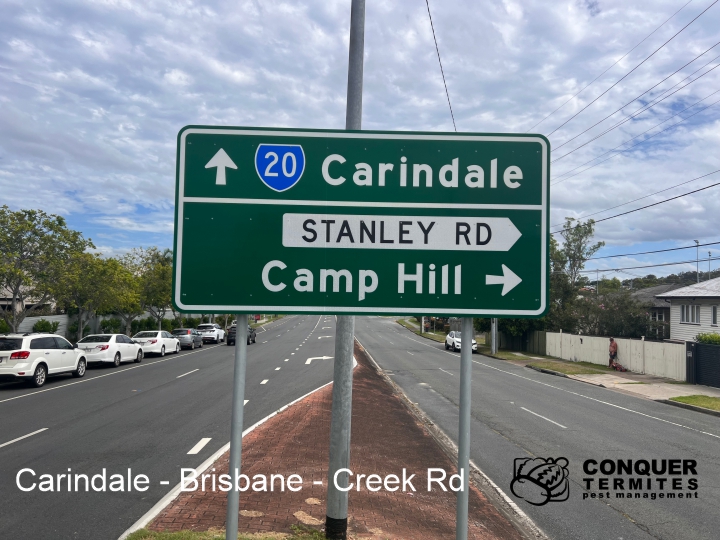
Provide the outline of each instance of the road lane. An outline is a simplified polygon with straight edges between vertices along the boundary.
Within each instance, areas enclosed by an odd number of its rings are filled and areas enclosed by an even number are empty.
[[[509,363],[474,355],[471,459],[554,539],[599,538],[716,538],[720,520],[715,504],[720,484],[720,425],[717,418],[679,409],[570,380],[541,374]],[[356,321],[356,335],[379,364],[422,410],[452,438],[457,442],[459,354],[446,351],[441,344],[413,335],[388,318],[364,317]],[[700,490],[697,500],[582,500],[582,462],[591,459],[611,459],[692,458],[698,460]],[[570,460],[571,498],[567,502],[533,506],[513,495],[510,490],[514,459],[528,456],[565,457]],[[526,411],[530,411],[553,421],[548,421]],[[455,374],[452,378],[442,371]]]
[[[196,467],[229,441],[234,348],[221,344],[122,367],[91,370],[83,383],[69,386],[58,380],[47,392],[38,393],[15,385],[0,387],[0,444],[43,428],[47,430],[0,449],[0,498],[12,502],[12,512],[0,511],[0,531],[12,537],[115,539],[148,510],[180,479],[180,467]],[[333,356],[334,340],[313,340],[321,316],[296,316],[282,319],[259,330],[257,344],[249,345],[246,387],[245,428],[250,426],[284,405],[330,381],[332,377],[332,362],[305,363],[307,356]],[[16,475],[23,467],[32,469],[38,474],[67,474],[69,467],[73,473],[95,475],[107,468],[107,474],[146,474],[151,482],[146,492],[103,493],[27,492],[16,488]],[[201,439],[210,439],[195,454],[187,454]],[[23,477],[24,486],[31,484],[32,477],[27,472]],[[264,386],[259,385],[262,380],[270,381]],[[328,323],[334,328],[334,319]]]

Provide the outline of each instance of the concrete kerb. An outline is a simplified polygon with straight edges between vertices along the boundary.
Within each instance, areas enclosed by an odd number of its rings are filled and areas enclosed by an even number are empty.
[[[131,534],[145,527],[170,504],[180,495],[181,491],[182,483],[178,483],[157,503],[145,514],[119,537],[118,540],[124,540]],[[277,410],[259,421],[247,429],[243,431],[243,438],[248,434],[275,416],[284,411],[291,406],[331,384],[331,381],[300,397]],[[199,466],[195,470],[197,475],[199,476],[211,467],[213,463],[229,450],[230,444],[229,442],[221,448]],[[357,366],[357,362],[355,359],[353,368]]]
[[[527,365],[524,367],[543,373],[566,378],[580,382],[603,388],[608,388],[601,383],[596,383],[584,379],[576,378],[560,372],[543,368],[539,368],[535,366]]]
[[[471,460],[470,480],[487,498],[493,505],[515,528],[522,537],[528,540],[549,540],[549,538],[516,503]],[[404,392],[384,371],[356,337],[355,340],[363,352],[371,362],[380,376],[389,384],[411,415],[425,427],[444,453],[453,461],[457,463],[457,446],[447,434],[440,428],[416,405],[409,398]]]
[[[654,401],[690,410],[718,417],[720,417],[720,411],[717,411],[710,409],[680,402],[675,401],[671,400],[660,399]]]

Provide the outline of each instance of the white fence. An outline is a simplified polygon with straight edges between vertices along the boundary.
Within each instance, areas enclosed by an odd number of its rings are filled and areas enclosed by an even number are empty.
[[[54,315],[26,317],[20,324],[17,330],[22,333],[31,332],[35,323],[42,319],[44,319],[50,322],[58,322],[59,324],[58,330],[54,333],[61,336],[65,336],[69,322],[69,318],[67,314],[61,315]]]
[[[680,381],[686,381],[685,344],[658,342],[650,342],[642,340],[616,339],[618,346],[618,362],[631,371],[670,378]],[[547,332],[546,337],[546,354],[566,360],[590,362],[595,364],[608,365],[609,349],[609,338]]]

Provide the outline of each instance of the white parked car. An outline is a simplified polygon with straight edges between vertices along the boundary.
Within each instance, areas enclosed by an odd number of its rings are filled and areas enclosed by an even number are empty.
[[[24,380],[36,387],[40,387],[44,385],[48,376],[63,373],[70,373],[75,377],[84,377],[87,365],[86,355],[63,338],[56,335],[31,333],[29,334],[6,334],[0,336],[0,380]]]
[[[144,331],[136,334],[132,339],[141,346],[145,355],[151,353],[158,354],[162,357],[167,353],[179,353],[181,346],[178,339],[168,332],[164,331]]]
[[[201,333],[203,342],[210,342],[219,343],[225,340],[225,331],[221,328],[219,324],[213,323],[206,323],[198,325],[197,330]]]
[[[451,331],[446,338],[445,343],[445,349],[451,349],[455,351],[460,351],[462,341],[461,336],[461,332],[457,331]],[[477,344],[476,340],[472,339],[472,352],[475,353],[477,352]]]
[[[83,351],[88,364],[97,362],[112,363],[115,367],[119,367],[122,362],[132,360],[136,362],[141,362],[144,356],[143,347],[123,334],[98,334],[86,336],[77,343],[77,347]]]

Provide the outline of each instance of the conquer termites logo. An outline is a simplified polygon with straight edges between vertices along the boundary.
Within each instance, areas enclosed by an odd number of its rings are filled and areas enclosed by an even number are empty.
[[[556,502],[566,501],[569,497],[568,460],[562,457],[545,459],[538,457],[534,458],[517,458],[514,462],[514,477],[510,487],[513,494],[531,504],[538,506],[544,505],[551,501]]]

